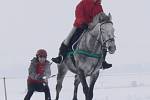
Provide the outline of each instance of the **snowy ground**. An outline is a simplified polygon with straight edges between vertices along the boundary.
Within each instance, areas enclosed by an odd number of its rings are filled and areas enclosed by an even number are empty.
[[[95,86],[94,95],[94,99],[92,100],[150,100],[150,74],[145,73],[141,74],[118,74],[104,75],[104,73],[102,73],[100,77],[98,79]],[[26,89],[26,79],[24,78],[9,78],[11,79],[6,79],[7,87],[7,93],[8,97],[7,100],[23,100],[27,90]],[[66,77],[63,84],[63,88],[60,95],[60,100],[72,100],[73,92],[73,82],[74,78],[69,76],[67,77]],[[49,84],[52,97],[53,100],[54,100],[55,96],[55,89],[56,81],[56,77],[49,79]],[[33,96],[31,100],[44,100],[44,95],[45,94],[36,92]],[[2,78],[0,81],[0,100],[5,100],[3,82]],[[79,100],[84,100],[84,95],[82,91],[82,87],[80,84],[79,89],[78,96]]]

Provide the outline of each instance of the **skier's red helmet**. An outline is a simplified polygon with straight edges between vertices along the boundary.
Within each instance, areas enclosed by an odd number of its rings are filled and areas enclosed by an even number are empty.
[[[47,53],[46,50],[42,49],[39,49],[36,54],[37,57],[47,57]]]

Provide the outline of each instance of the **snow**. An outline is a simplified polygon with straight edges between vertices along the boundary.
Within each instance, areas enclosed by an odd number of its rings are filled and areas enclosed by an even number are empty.
[[[93,100],[150,100],[150,73],[135,73],[113,74],[107,74],[103,71],[99,77],[95,85],[94,93],[94,97]],[[19,78],[15,77],[17,78],[6,78],[7,98],[7,100],[23,100],[24,97],[27,91],[26,80],[26,78]],[[62,90],[60,94],[60,100],[71,100],[73,96],[73,83],[74,77],[69,75],[66,76],[68,77],[65,77]],[[52,77],[54,78],[49,79],[49,83],[52,99],[53,100],[54,100],[55,96],[55,89],[56,81],[56,77]],[[35,92],[32,97],[31,100],[44,100],[44,93]],[[3,79],[1,79],[0,82],[0,91],[1,95],[0,96],[0,100],[5,100],[3,83]],[[84,95],[83,93],[81,84],[79,85],[78,96],[79,100],[84,100]]]

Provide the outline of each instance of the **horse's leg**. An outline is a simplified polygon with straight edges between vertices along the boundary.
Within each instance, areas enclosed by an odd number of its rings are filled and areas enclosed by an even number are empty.
[[[80,82],[80,80],[79,75],[75,75],[74,86],[74,93],[73,100],[77,100],[77,96],[78,86]]]
[[[59,94],[62,88],[62,83],[67,72],[67,68],[63,65],[58,65],[58,71],[57,78],[56,91],[56,99],[54,100],[58,100],[59,98]]]
[[[79,69],[79,74],[80,80],[82,84],[83,88],[83,91],[85,95],[85,100],[89,100],[88,95],[89,88],[87,82],[86,83],[86,78],[83,70],[81,69]]]
[[[92,76],[90,76],[90,81],[89,94],[89,100],[92,100],[93,96],[93,91],[95,83],[99,75],[99,71],[95,72],[97,73],[92,74]]]

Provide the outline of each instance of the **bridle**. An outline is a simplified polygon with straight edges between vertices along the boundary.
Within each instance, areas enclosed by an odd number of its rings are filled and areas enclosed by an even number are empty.
[[[109,20],[106,20],[100,23],[100,27],[99,30],[101,34],[98,34],[98,36],[96,38],[95,37],[96,36],[94,36],[91,34],[90,34],[93,38],[95,38],[95,41],[96,39],[96,41],[102,48],[106,48],[106,43],[110,41],[114,41],[114,38],[110,38],[106,40],[104,40],[102,34],[103,34],[102,29],[102,25],[107,24],[105,23],[109,23],[113,24],[113,22]]]

